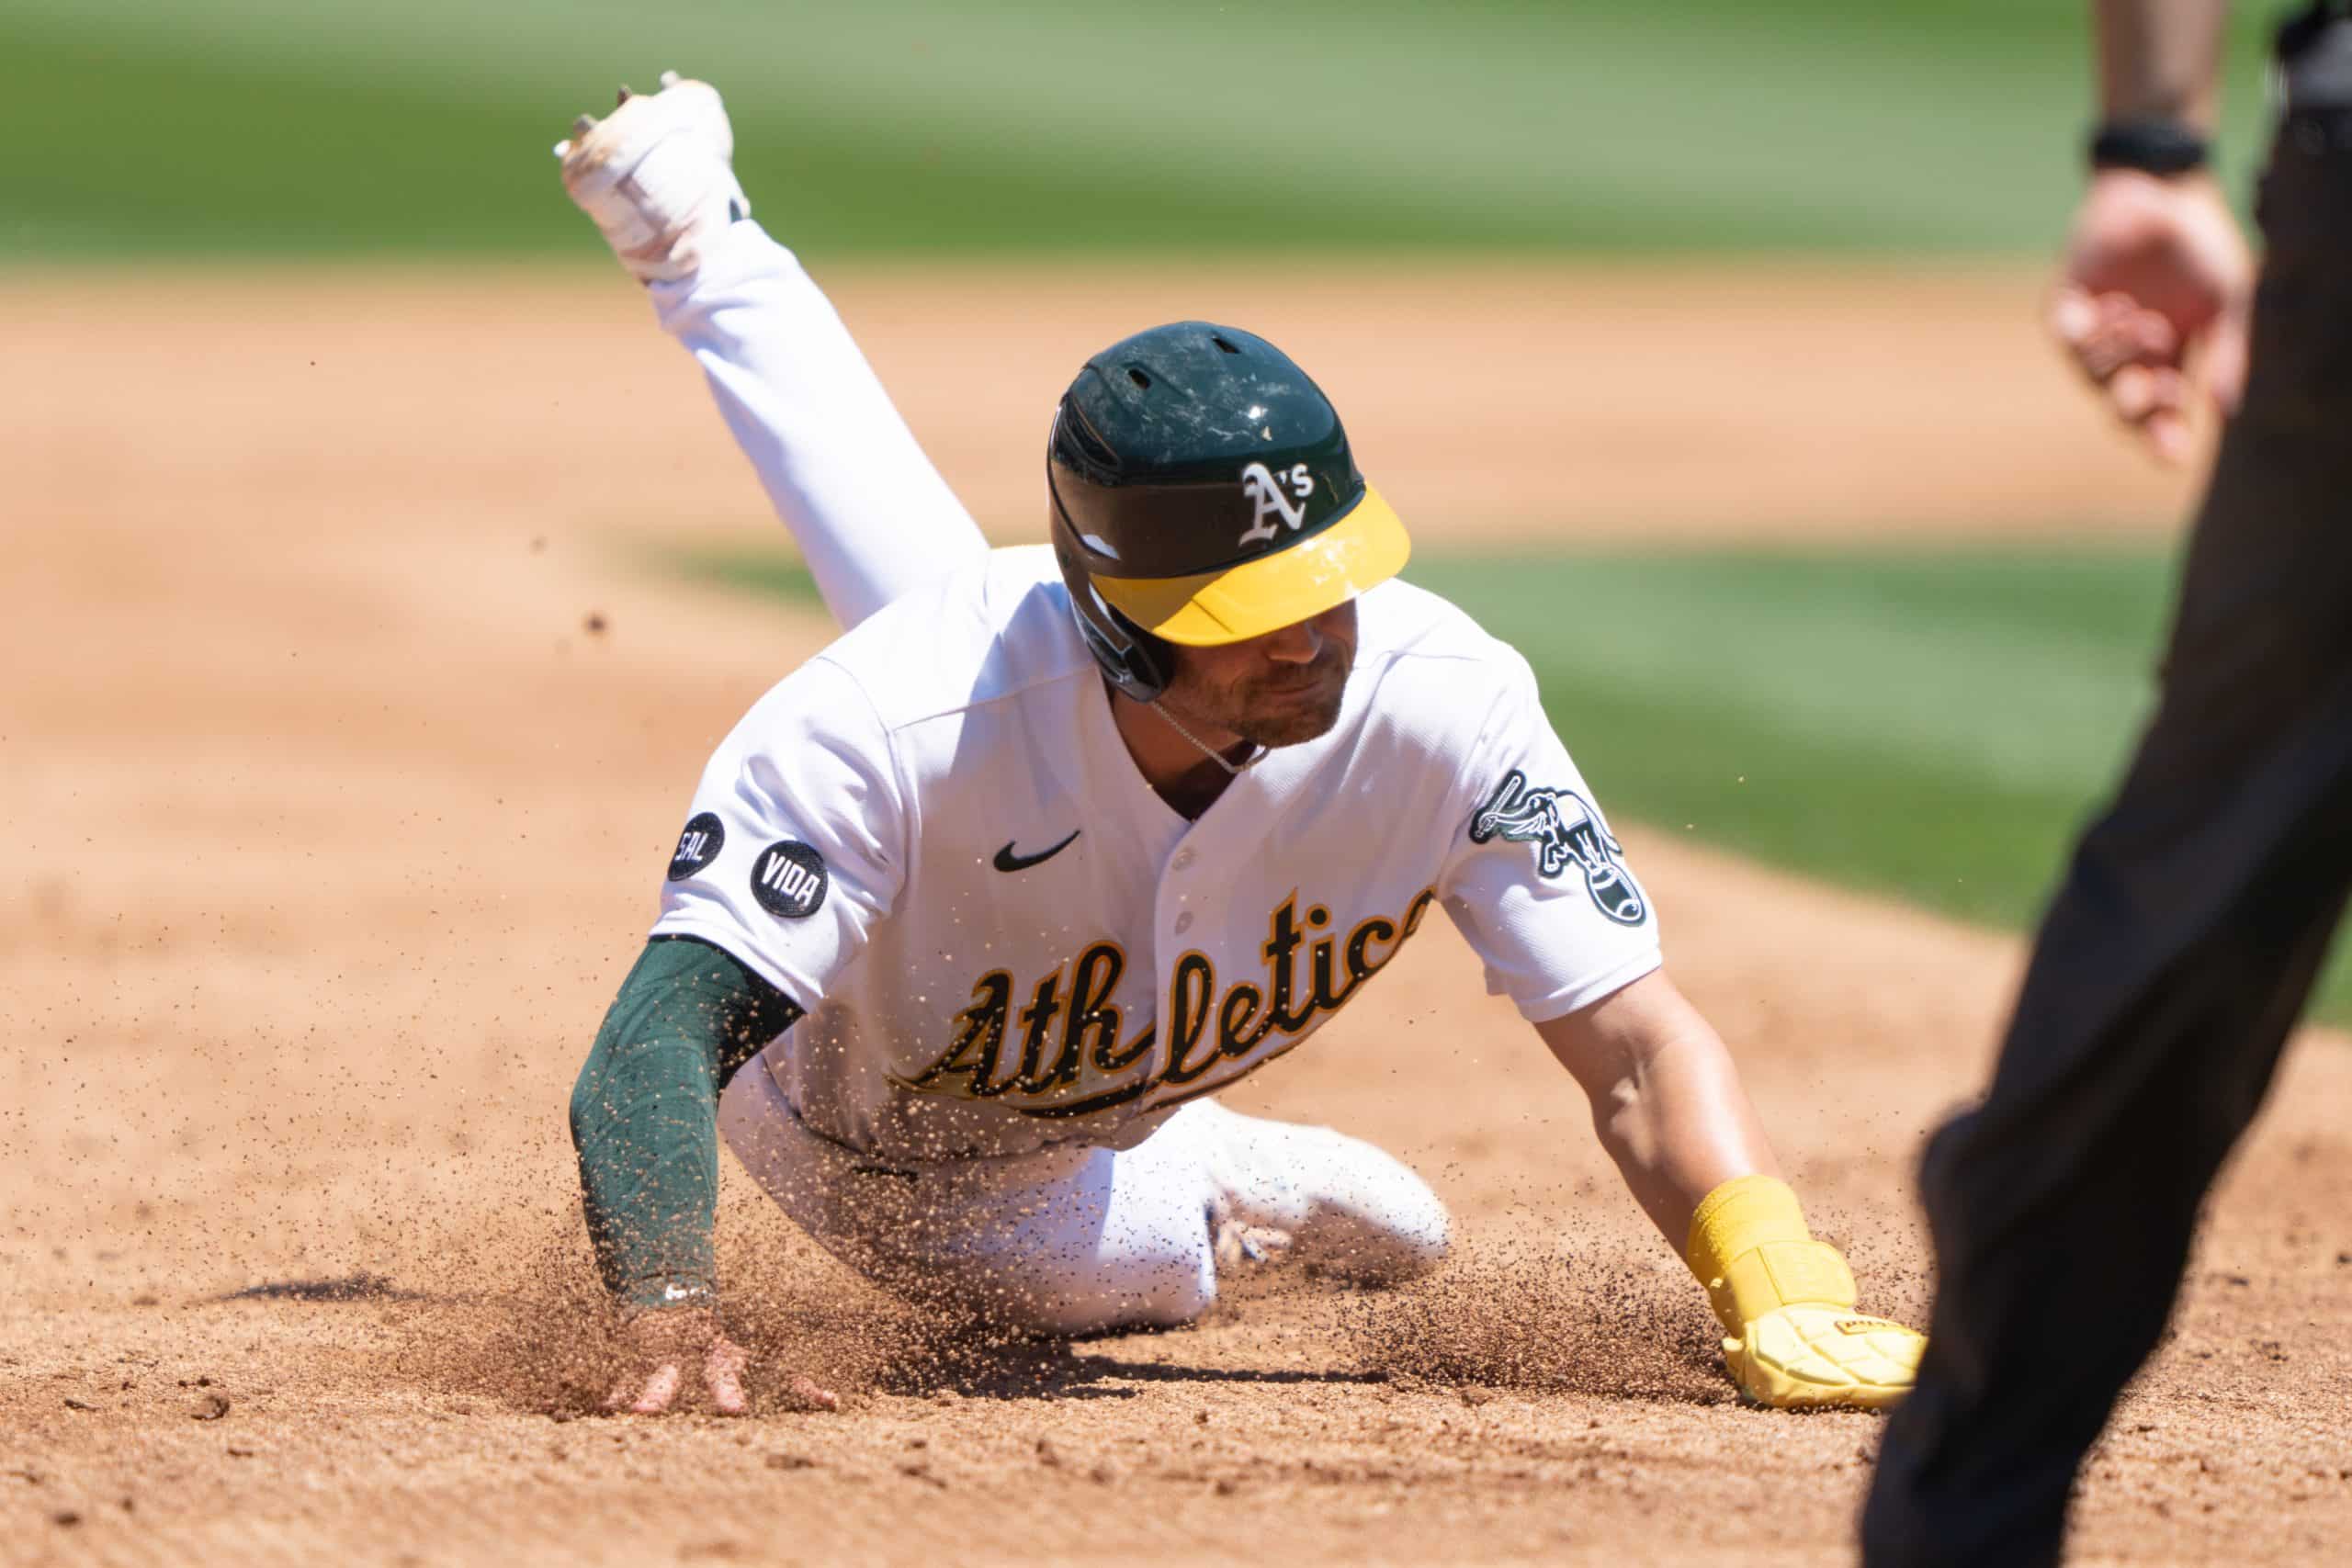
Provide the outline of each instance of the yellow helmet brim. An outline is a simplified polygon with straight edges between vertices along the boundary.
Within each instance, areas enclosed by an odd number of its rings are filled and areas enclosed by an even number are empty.
[[[1122,579],[1098,575],[1091,580],[1104,601],[1156,636],[1182,646],[1214,646],[1246,640],[1325,613],[1397,574],[1409,558],[1409,538],[1399,516],[1369,483],[1361,500],[1336,522],[1295,545],[1215,572],[1167,579]]]

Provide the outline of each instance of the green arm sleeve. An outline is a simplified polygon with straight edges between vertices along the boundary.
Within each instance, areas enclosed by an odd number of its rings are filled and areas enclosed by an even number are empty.
[[[716,1286],[713,1229],[718,1173],[718,1098],[733,1073],[803,1013],[796,1003],[730,954],[695,939],[657,937],[649,942],[610,1007],[574,1088],[570,1112],[590,1237],[605,1284],[629,1307],[653,1307],[713,1295]]]

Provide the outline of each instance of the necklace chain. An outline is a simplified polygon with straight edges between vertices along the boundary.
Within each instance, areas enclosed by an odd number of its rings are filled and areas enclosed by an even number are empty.
[[[1244,771],[1252,766],[1262,753],[1262,749],[1253,746],[1250,755],[1238,765],[1230,761],[1221,753],[1203,742],[1180,722],[1162,702],[1156,701],[1150,705],[1153,711],[1182,738],[1224,770],[1228,776],[1238,776]]]

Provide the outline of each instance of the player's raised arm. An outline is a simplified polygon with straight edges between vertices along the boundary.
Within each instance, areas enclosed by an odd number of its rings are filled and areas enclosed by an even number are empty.
[[[1730,1055],[1714,1031],[1663,975],[1655,911],[1539,703],[1532,672],[1516,658],[1464,773],[1477,793],[1442,886],[1447,909],[1487,965],[1490,981],[1510,994],[1589,1099],[1595,1129],[1637,1201],[1697,1276],[1725,1330],[1725,1361],[1743,1393],[1760,1404],[1882,1405],[1908,1390],[1924,1341],[1904,1325],[1856,1314],[1857,1285],[1839,1253],[1811,1236],[1796,1196],[1783,1180]]]
[[[727,423],[807,561],[830,610],[848,628],[896,596],[985,552],[986,540],[931,463],[829,301],[791,254],[760,229],[731,168],[733,134],[718,95],[709,85],[670,74],[658,94],[628,96],[601,123],[582,115],[571,138],[557,146],[566,189],[597,224],[625,267],[648,288],[662,327],[695,355]]]

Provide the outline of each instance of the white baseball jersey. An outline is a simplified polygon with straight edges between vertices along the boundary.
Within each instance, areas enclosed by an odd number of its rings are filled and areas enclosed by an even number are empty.
[[[1600,999],[1659,964],[1656,919],[1543,709],[1527,663],[1442,599],[1395,581],[1359,598],[1359,645],[1339,723],[1319,739],[1264,751],[1197,820],[1186,820],[1151,790],[1120,739],[1104,682],[1079,636],[1049,548],[1007,548],[888,605],[769,691],[718,749],[706,771],[671,867],[655,934],[698,938],[729,951],[808,1010],[746,1071],[767,1071],[808,1127],[851,1148],[908,1162],[1025,1152],[1058,1141],[1130,1146],[1180,1104],[1222,1089],[1294,1048],[1361,992],[1441,904],[1530,1021],[1552,1019]]]

